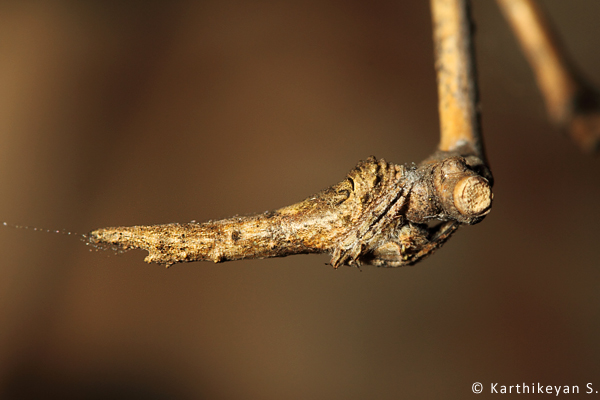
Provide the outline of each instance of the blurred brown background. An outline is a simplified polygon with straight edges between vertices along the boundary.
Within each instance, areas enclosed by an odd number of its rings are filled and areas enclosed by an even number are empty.
[[[144,252],[92,252],[74,237],[8,228],[0,228],[0,397],[12,399],[47,398],[247,399],[461,399],[471,395],[472,382],[509,384],[579,385],[583,393],[589,381],[600,391],[599,160],[583,155],[547,122],[544,107],[529,69],[494,1],[474,2],[484,130],[488,153],[496,180],[494,211],[479,225],[462,229],[440,252],[415,267],[387,270],[370,267],[331,269],[326,254],[244,262],[179,264],[169,269],[143,263]],[[103,226],[199,221],[278,208],[297,201],[342,179],[358,160],[374,155],[398,163],[421,161],[435,148],[439,131],[428,2],[323,0],[317,1],[7,1],[0,2],[0,221],[83,233]],[[600,3],[593,1],[543,1],[573,55],[587,75],[600,84]]]

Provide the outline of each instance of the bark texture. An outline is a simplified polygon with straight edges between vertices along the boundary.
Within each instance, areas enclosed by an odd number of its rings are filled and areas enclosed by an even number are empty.
[[[466,158],[454,153],[441,152],[417,166],[400,166],[373,157],[361,162],[340,182],[298,203],[267,213],[196,223],[106,228],[91,232],[88,236],[91,244],[117,246],[123,249],[141,248],[150,252],[145,261],[169,265],[180,262],[197,261],[221,262],[251,258],[281,257],[295,254],[332,253],[331,264],[336,268],[342,265],[359,265],[363,263],[392,267],[413,264],[430,254],[447,240],[460,224],[478,223],[490,210],[492,198],[489,172],[480,159],[474,156]],[[435,227],[427,224],[433,221],[441,221]]]

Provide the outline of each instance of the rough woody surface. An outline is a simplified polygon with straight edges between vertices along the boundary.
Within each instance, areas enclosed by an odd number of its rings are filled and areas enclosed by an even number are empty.
[[[417,166],[401,166],[371,157],[357,165],[344,180],[296,204],[267,213],[198,223],[106,228],[90,232],[89,237],[90,243],[119,246],[124,249],[140,248],[149,251],[146,261],[170,265],[175,263],[201,260],[219,262],[252,258],[282,257],[294,254],[313,253],[332,253],[331,264],[335,267],[365,263],[393,267],[412,264],[430,254],[448,239],[460,224],[474,224],[490,211],[492,197],[489,180],[475,172],[484,166],[479,159],[442,152]],[[430,221],[442,221],[438,226],[428,227]]]
[[[198,223],[106,228],[91,232],[88,237],[91,244],[115,246],[125,249],[139,248],[149,251],[145,261],[171,265],[179,262],[196,261],[220,262],[252,258],[280,257],[305,253],[330,253],[332,266],[371,264],[378,266],[393,267],[414,264],[436,250],[455,232],[459,225],[477,223],[490,211],[492,200],[491,186],[494,181],[486,163],[480,129],[469,11],[467,0],[431,0],[438,78],[441,137],[439,151],[418,165],[397,165],[372,157],[360,162],[342,181],[296,204],[267,213]]]
[[[480,120],[478,104],[478,93],[473,48],[472,34],[469,5],[466,0],[432,0],[431,4],[434,40],[435,46],[435,66],[437,74],[440,123],[440,142],[439,149],[443,151],[452,151],[459,146],[470,145],[473,152],[484,158],[483,144],[480,126]]]

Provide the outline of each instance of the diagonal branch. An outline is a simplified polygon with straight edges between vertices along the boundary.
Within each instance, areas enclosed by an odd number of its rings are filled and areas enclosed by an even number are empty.
[[[436,47],[436,65],[440,90],[441,142],[438,151],[417,167],[397,165],[372,157],[360,162],[341,182],[296,204],[263,214],[198,223],[106,228],[88,233],[89,243],[96,246],[117,246],[123,249],[142,248],[150,253],[145,260],[169,265],[180,262],[197,261],[219,262],[252,258],[280,257],[305,253],[330,253],[332,266],[371,264],[378,266],[395,267],[414,264],[429,255],[443,244],[461,224],[473,224],[481,221],[492,207],[491,174],[485,162],[476,103],[477,95],[467,6],[465,1],[432,0]]]
[[[543,96],[550,119],[561,128],[568,132],[574,141],[585,151],[591,153],[597,151],[600,146],[600,95],[569,60],[552,27],[539,5],[533,0],[497,0],[500,7],[513,30],[534,73],[539,88]]]

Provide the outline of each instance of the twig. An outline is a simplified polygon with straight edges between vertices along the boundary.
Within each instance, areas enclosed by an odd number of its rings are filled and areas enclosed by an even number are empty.
[[[469,10],[469,3],[464,0],[432,0],[431,4],[434,34],[435,52],[435,64],[437,73],[440,122],[440,142],[439,149],[443,151],[453,151],[462,146],[470,147],[469,152],[483,159],[484,154],[478,107],[478,95]]]
[[[550,119],[561,128],[567,131],[584,152],[596,152],[600,145],[600,96],[595,88],[584,79],[581,74],[569,60],[548,20],[535,0],[497,0],[500,7],[513,30],[534,73],[538,86],[542,93]]]
[[[440,110],[442,121],[440,150],[418,166],[400,166],[372,157],[359,163],[343,181],[299,203],[263,214],[197,223],[107,228],[94,231],[88,235],[91,243],[97,245],[115,245],[124,249],[141,248],[150,252],[145,261],[169,265],[179,262],[207,260],[219,262],[249,258],[281,257],[301,253],[330,253],[332,266],[369,264],[391,267],[414,264],[441,246],[461,224],[473,224],[481,221],[491,208],[491,174],[484,161],[483,148],[476,109],[476,89],[470,39],[468,12],[465,1],[433,1],[432,5],[435,23],[436,59],[440,90]],[[442,221],[436,226],[428,226],[431,221]]]
[[[397,266],[411,264],[426,256],[445,241],[456,228],[456,223],[476,223],[488,212],[491,204],[491,193],[486,181],[471,170],[462,157],[456,156],[442,159],[432,159],[418,167],[408,168],[372,158],[358,164],[343,181],[297,204],[264,214],[226,219],[214,222],[109,228],[97,230],[90,234],[90,240],[94,243],[117,245],[125,249],[140,248],[150,251],[145,260],[169,265],[178,262],[208,260],[219,262],[249,258],[281,257],[293,254],[329,252],[333,254],[332,266],[357,265],[363,262],[384,266]],[[435,219],[451,222],[431,229],[423,224]]]

